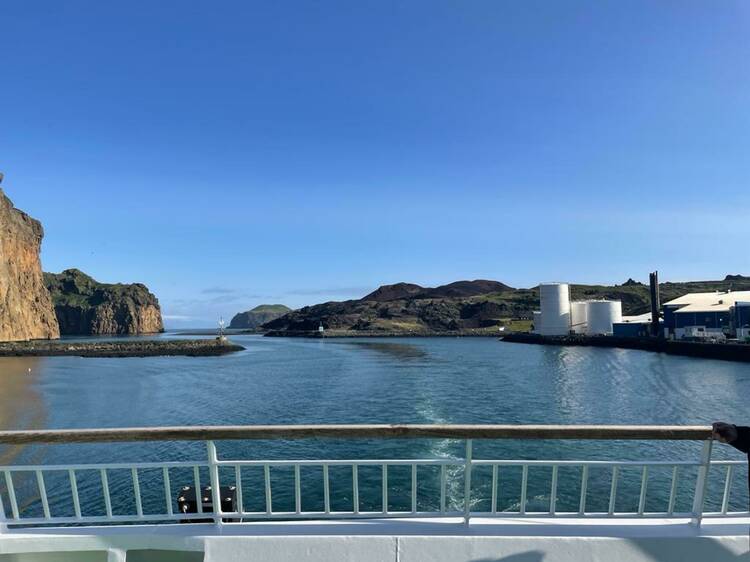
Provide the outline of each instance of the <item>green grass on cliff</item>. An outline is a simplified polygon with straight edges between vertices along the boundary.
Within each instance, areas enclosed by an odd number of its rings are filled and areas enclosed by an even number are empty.
[[[292,310],[288,307],[282,304],[264,304],[255,307],[248,312],[263,313],[279,313],[283,314]]]

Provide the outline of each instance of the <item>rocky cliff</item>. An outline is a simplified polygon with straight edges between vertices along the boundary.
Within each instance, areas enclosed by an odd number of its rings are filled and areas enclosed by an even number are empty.
[[[110,284],[100,283],[77,269],[68,269],[59,274],[45,273],[44,280],[52,298],[61,334],[68,335],[128,334],[139,334],[163,332],[163,325],[160,307],[157,299],[144,284]]]
[[[12,341],[36,339],[51,339],[59,337],[58,325],[48,291],[44,284],[39,254],[43,233],[41,223],[14,207],[12,203],[0,188],[0,341]]]
[[[284,305],[278,304],[276,305],[260,305],[250,310],[236,314],[232,319],[228,328],[237,329],[256,329],[264,324],[287,314],[291,309]]]

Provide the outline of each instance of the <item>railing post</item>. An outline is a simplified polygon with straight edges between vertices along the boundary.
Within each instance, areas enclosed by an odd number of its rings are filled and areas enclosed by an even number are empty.
[[[699,527],[701,523],[704,505],[708,477],[709,475],[712,449],[713,439],[708,439],[704,441],[701,453],[700,464],[697,477],[692,510],[693,517],[691,523]]]
[[[2,501],[2,497],[0,494],[0,534],[6,533],[8,529],[6,521],[7,521],[5,512],[5,508]]]
[[[125,562],[127,555],[126,550],[117,548],[111,548],[107,550],[107,562]]]
[[[211,485],[213,509],[215,524],[218,525],[222,525],[222,520],[221,515],[222,511],[221,506],[221,497],[217,461],[218,461],[216,448],[213,441],[207,441],[209,472]],[[196,497],[200,500],[201,491],[197,491]]]
[[[470,501],[471,497],[471,484],[472,462],[472,439],[466,439],[465,466],[465,479],[464,502],[464,524],[468,526],[470,521],[471,505]]]

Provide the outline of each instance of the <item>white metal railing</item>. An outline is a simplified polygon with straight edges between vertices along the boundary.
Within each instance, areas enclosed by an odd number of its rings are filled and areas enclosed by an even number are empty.
[[[129,523],[210,520],[217,524],[256,520],[439,517],[462,517],[467,524],[471,517],[689,518],[698,525],[703,517],[734,517],[750,515],[746,510],[730,511],[730,501],[737,468],[748,463],[743,461],[711,460],[712,441],[706,438],[705,428],[653,428],[655,439],[704,439],[699,458],[686,461],[523,460],[479,459],[473,457],[473,438],[491,438],[498,432],[506,434],[508,426],[465,426],[459,433],[466,436],[464,458],[380,459],[219,460],[214,440],[206,439],[207,457],[200,461],[14,466],[0,466],[0,528],[30,525]],[[105,509],[104,515],[85,514],[79,492],[79,474],[98,472]],[[114,514],[109,475],[116,470],[130,471],[134,513]],[[545,467],[550,468],[549,508],[543,511],[529,509],[530,468]],[[362,510],[360,494],[360,470],[363,466],[379,468],[381,493],[379,509]],[[275,509],[271,468],[285,467],[293,473],[293,511]],[[560,470],[580,469],[580,489],[576,511],[562,511],[558,508]],[[621,471],[640,468],[640,483],[636,510],[616,511]],[[389,467],[409,467],[409,509],[390,509]],[[314,485],[323,491],[322,510],[303,510],[303,485],[300,470],[306,467],[322,468],[322,480]],[[641,426],[623,434],[623,427],[570,430],[572,426],[560,429],[565,438],[606,439],[608,435],[616,435],[618,439],[641,439],[649,433]],[[657,470],[671,473],[666,510],[649,512],[646,508],[651,473]],[[606,510],[588,510],[587,501],[592,469],[609,471],[611,476]],[[33,500],[41,503],[41,515],[24,516],[15,485],[20,473],[35,474],[35,486],[25,485],[25,489],[35,488]],[[418,473],[421,467],[430,467],[439,472],[437,497],[428,498],[435,508],[419,509]],[[336,498],[351,497],[351,509],[333,510],[330,468],[350,470],[352,486]],[[255,489],[261,489],[265,505],[259,510],[248,510],[244,501],[248,487],[241,470],[247,467],[262,469],[262,482],[255,482]],[[499,490],[508,488],[502,477],[510,469],[522,472],[516,509],[502,509],[498,502]],[[721,508],[717,511],[705,512],[704,507],[712,467],[724,468]],[[52,473],[66,475],[71,490],[65,510],[59,506],[61,494],[57,493],[54,507],[49,501],[48,483]],[[0,442],[60,442],[58,432],[37,432],[33,438],[23,432],[0,432]],[[676,511],[680,479],[689,468],[697,472],[689,496],[691,511]],[[175,510],[175,493],[186,483],[196,490],[196,513],[185,513]],[[232,486],[235,507],[233,511],[221,511],[221,493],[223,486]],[[148,470],[161,472],[161,486],[141,487],[141,475]],[[489,491],[475,484],[472,474],[483,467],[491,472]],[[152,507],[159,487],[164,496],[163,507],[152,513],[144,512],[144,497]],[[389,426],[389,437],[411,437],[409,426]],[[212,510],[206,510],[200,494],[205,485],[210,485]],[[451,483],[458,490],[463,483],[463,495],[459,501],[450,501],[448,490]],[[185,433],[174,436],[175,428],[169,428],[173,439],[195,439],[195,428],[186,428]],[[125,441],[134,430],[113,430],[119,433],[113,438],[102,438],[97,440]],[[175,470],[192,471],[188,482],[183,478],[175,488]],[[269,429],[245,428],[248,436],[262,435],[267,439]],[[62,441],[93,441],[84,431],[79,439],[72,434]],[[355,426],[369,437],[374,426]],[[545,426],[540,434],[550,438],[551,426]],[[155,432],[148,440],[160,440],[164,434]],[[481,500],[490,505],[488,509],[475,508]],[[535,434],[526,425],[518,434]],[[352,433],[351,427],[339,432],[343,438]],[[281,427],[278,432],[289,437],[289,427]],[[458,426],[444,426],[454,436]],[[415,436],[424,437],[421,427]],[[3,491],[9,505],[3,505]],[[205,435],[218,434],[206,429]],[[311,437],[305,429],[302,436]],[[119,484],[119,494],[125,493]],[[73,515],[61,515],[62,510]]]

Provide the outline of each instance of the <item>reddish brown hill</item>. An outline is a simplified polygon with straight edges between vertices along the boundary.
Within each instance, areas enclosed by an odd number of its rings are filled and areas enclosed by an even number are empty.
[[[361,301],[368,301],[385,302],[402,299],[414,297],[425,291],[425,288],[415,284],[407,283],[402,282],[390,285],[384,285],[362,298]]]
[[[15,207],[0,188],[0,341],[12,341],[36,339],[51,339],[59,337],[59,330],[49,293],[43,281],[42,269],[39,255],[43,233],[41,223]]]

